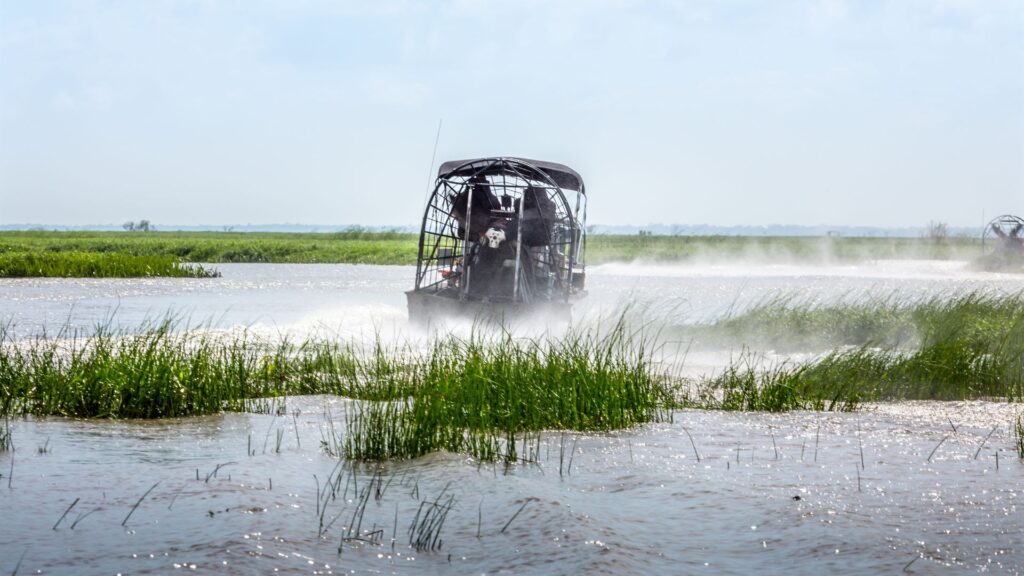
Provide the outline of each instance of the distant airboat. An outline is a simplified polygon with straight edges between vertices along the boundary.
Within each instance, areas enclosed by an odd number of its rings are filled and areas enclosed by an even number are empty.
[[[586,197],[582,177],[571,168],[556,163],[507,157],[495,157],[442,163],[422,221],[414,289],[407,292],[410,320],[424,325],[456,317],[510,322],[517,317],[540,313],[547,319],[569,319],[572,299],[584,294],[585,274],[584,256]]]
[[[991,220],[985,227],[982,237],[982,249],[983,255],[979,262],[981,267],[989,270],[1004,271],[1024,271],[1024,218],[1012,215],[1001,215]]]
[[[986,253],[1024,255],[1024,218],[1012,215],[1003,215],[995,218],[988,223],[983,234],[983,243]]]

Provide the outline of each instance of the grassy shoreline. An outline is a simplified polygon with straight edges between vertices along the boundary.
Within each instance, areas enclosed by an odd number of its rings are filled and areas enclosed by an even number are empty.
[[[116,253],[137,256],[171,256],[183,262],[222,263],[242,262],[285,263],[339,263],[407,265],[415,264],[418,251],[418,235],[400,232],[370,232],[355,230],[335,233],[146,232],[91,232],[13,231],[0,232],[0,253],[57,253],[61,252]],[[739,260],[751,259],[795,263],[853,262],[877,259],[974,259],[980,255],[980,241],[973,238],[950,237],[939,241],[927,238],[675,236],[592,235],[587,238],[586,257],[589,264],[619,261],[684,262],[706,259]]]

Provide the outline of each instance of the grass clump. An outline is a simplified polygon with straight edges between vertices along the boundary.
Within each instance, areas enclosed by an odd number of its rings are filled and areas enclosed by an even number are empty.
[[[965,294],[934,296],[925,300],[911,301],[894,297],[869,297],[855,302],[824,305],[803,302],[793,295],[770,297],[738,315],[726,317],[711,325],[695,329],[691,335],[699,342],[719,345],[723,343],[740,343],[753,348],[784,350],[810,350],[848,346],[892,349],[916,345],[927,346],[949,341],[966,341],[975,347],[985,347],[1007,338],[1015,323],[1024,313],[1024,294],[1000,294],[974,292]]]
[[[783,412],[793,410],[853,411],[863,399],[865,387],[877,368],[877,359],[868,354],[847,355],[834,353],[812,363],[802,364],[780,364],[764,369],[757,368],[750,357],[745,357],[729,366],[719,374],[698,384],[697,400],[686,399],[684,403],[691,406],[732,411],[754,411]],[[861,370],[851,370],[854,366]]]
[[[517,459],[516,441],[543,430],[613,430],[664,417],[672,399],[663,380],[653,375],[645,346],[624,336],[621,329],[606,337],[574,335],[558,340],[516,340],[512,338],[441,338],[425,351],[375,344],[369,351],[329,340],[310,339],[299,344],[261,339],[245,334],[221,338],[204,331],[177,331],[170,320],[128,334],[102,330],[86,338],[69,335],[16,342],[0,327],[0,403],[3,413],[111,418],[162,418],[259,409],[259,399],[299,394],[333,394],[353,398],[343,448],[348,457],[360,460],[410,458],[440,450],[466,453],[484,459]]]
[[[92,277],[97,278],[116,277],[120,278],[135,277],[188,277],[199,278],[218,277],[220,273],[195,264],[183,264],[175,256],[161,255],[147,255],[143,256],[119,253],[76,252],[12,252],[0,253],[0,278],[41,277]]]
[[[632,341],[619,330],[604,338],[576,333],[556,341],[519,343],[509,336],[495,339],[445,339],[436,343],[430,353],[412,363],[410,373],[415,382],[410,396],[387,402],[363,402],[354,404],[349,415],[350,431],[344,448],[349,457],[365,460],[378,460],[414,457],[440,450],[467,453],[482,459],[516,460],[516,441],[547,429],[601,431],[623,428],[665,417],[671,398],[665,383],[651,372],[648,353],[642,342]]]
[[[803,303],[794,294],[768,297],[741,314],[724,318],[710,326],[696,332],[695,338],[714,344],[742,342],[748,346],[762,348],[768,347],[778,350],[811,350],[823,347],[872,345],[882,347],[894,347],[905,343],[914,336],[916,330],[911,313],[916,307],[891,298],[872,298],[846,304],[822,305]]]
[[[786,362],[766,370],[757,370],[742,360],[703,383],[725,409],[784,409],[791,407],[850,409],[862,400],[935,399],[942,400],[999,399],[1018,401],[1024,398],[1024,294],[1002,295],[972,293],[947,298],[937,297],[912,304],[898,304],[885,300],[877,317],[866,326],[862,321],[869,316],[870,304],[800,309],[787,304],[755,308],[752,313],[723,322],[724,330],[762,330],[758,338],[783,338],[787,330],[817,325],[826,338],[840,338],[852,347],[840,348],[809,362]]]
[[[278,395],[282,391],[274,385],[280,382],[266,360],[273,357],[257,343],[242,336],[225,343],[198,332],[176,334],[170,321],[131,334],[115,333],[102,330],[90,337],[42,338],[27,342],[10,341],[4,336],[0,350],[0,391],[7,412],[94,418],[161,418],[207,414],[227,410],[242,410],[246,399]]]
[[[205,330],[180,330],[177,321],[169,319],[124,332],[101,328],[89,336],[62,333],[53,338],[42,337],[25,341],[14,340],[7,329],[0,325],[0,408],[3,414],[26,414],[94,418],[167,418],[256,409],[263,404],[254,400],[301,394],[334,394],[356,398],[389,399],[408,395],[408,385],[397,373],[402,367],[382,364],[375,359],[381,352],[369,355],[349,344],[312,338],[297,345],[286,339],[272,341],[246,332],[221,336]]]

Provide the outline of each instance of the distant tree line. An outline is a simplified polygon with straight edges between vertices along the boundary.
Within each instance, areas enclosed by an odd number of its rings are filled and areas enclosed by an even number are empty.
[[[155,231],[155,227],[151,224],[149,220],[143,219],[137,222],[129,221],[124,223],[122,226],[126,231],[133,232],[139,231],[142,232],[146,232]]]

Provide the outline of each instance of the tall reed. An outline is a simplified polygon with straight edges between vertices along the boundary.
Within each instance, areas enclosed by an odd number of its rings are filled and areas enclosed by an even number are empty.
[[[1017,415],[1015,422],[1013,423],[1015,448],[1019,459],[1024,460],[1024,413]]]
[[[468,453],[482,459],[518,460],[517,439],[542,430],[611,430],[665,418],[672,400],[665,382],[651,371],[648,345],[619,329],[603,337],[576,332],[557,340],[518,342],[509,335],[494,338],[448,339],[437,341],[429,354],[409,362],[409,374],[415,382],[410,395],[385,402],[357,402],[351,406],[345,449],[349,457],[372,460],[413,457],[439,450]]]
[[[10,424],[9,417],[5,413],[0,420],[0,452],[5,452],[13,449],[13,433]]]
[[[203,330],[177,330],[174,320],[167,320],[127,333],[102,328],[87,338],[69,334],[23,341],[12,340],[7,329],[0,326],[0,405],[6,414],[25,413],[82,417],[163,418],[259,408],[254,400],[294,394],[335,394],[357,399],[350,409],[343,451],[352,459],[371,460],[413,457],[439,450],[463,452],[485,459],[517,459],[517,439],[544,429],[611,430],[666,417],[671,398],[665,381],[652,371],[646,341],[626,335],[621,326],[605,337],[578,332],[559,339],[516,339],[507,334],[499,337],[440,338],[424,351],[405,345],[387,346],[379,342],[368,348],[314,338],[295,344],[287,340],[271,341],[246,333],[220,337]]]
[[[509,334],[441,337],[425,348],[379,342],[366,346],[315,337],[299,342],[265,339],[247,332],[219,336],[208,330],[184,330],[173,320],[152,323],[132,332],[101,328],[88,337],[69,333],[16,341],[8,327],[0,325],[0,415],[26,414],[122,418],[163,418],[259,408],[259,400],[297,394],[334,394],[357,400],[348,405],[346,434],[332,449],[359,461],[410,458],[440,450],[465,453],[484,460],[528,460],[542,430],[608,431],[672,417],[670,409],[680,406],[734,410],[852,410],[865,400],[996,398],[1017,401],[1024,398],[1024,297],[969,294],[944,300],[930,299],[909,307],[888,306],[891,315],[912,328],[901,346],[864,345],[839,348],[806,362],[783,362],[762,369],[751,354],[744,355],[721,371],[679,392],[680,382],[662,373],[652,361],[652,343],[642,334],[628,332],[621,321],[611,332],[576,330],[558,338],[516,338]]]
[[[1024,398],[1024,296],[973,293],[950,297],[937,296],[914,304],[881,300],[878,317],[865,328],[861,321],[868,317],[871,302],[854,305],[803,309],[783,300],[755,308],[751,313],[723,321],[723,330],[763,331],[760,337],[771,339],[793,329],[804,330],[808,324],[819,326],[825,334],[858,335],[843,342],[854,346],[841,347],[808,362],[784,362],[763,370],[754,369],[745,356],[721,373],[702,382],[724,408],[752,409],[764,394],[786,392],[782,401],[767,401],[778,409],[797,406],[849,409],[864,399],[926,399],[955,400],[988,398],[1018,401]]]
[[[975,291],[963,294],[940,294],[919,300],[895,296],[869,296],[850,302],[823,304],[813,303],[793,294],[770,296],[741,313],[724,317],[708,326],[691,329],[692,335],[699,343],[703,341],[716,345],[740,342],[752,347],[782,350],[802,350],[828,348],[839,346],[866,346],[880,348],[894,348],[957,338],[968,338],[976,342],[1000,339],[1024,313],[1024,294]]]

